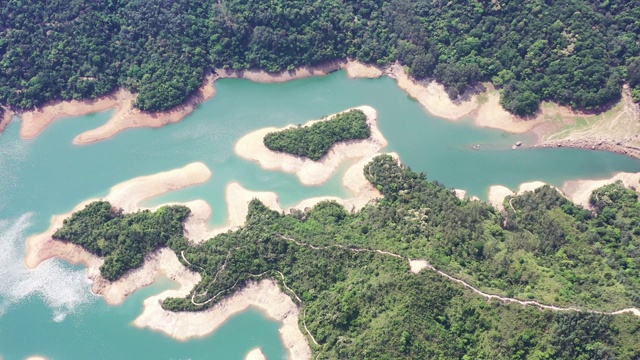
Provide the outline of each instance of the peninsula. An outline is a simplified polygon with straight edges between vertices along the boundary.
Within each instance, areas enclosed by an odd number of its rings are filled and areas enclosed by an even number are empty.
[[[637,215],[625,212],[630,202],[638,202],[636,193],[616,184],[598,190],[592,201],[597,217],[566,200],[549,186],[515,196],[512,203],[516,211],[501,215],[483,202],[458,199],[454,192],[403,167],[389,156],[378,156],[363,170],[367,179],[381,189],[384,199],[352,214],[334,202],[322,202],[307,211],[293,211],[286,215],[270,210],[257,200],[250,202],[245,224],[239,230],[220,235],[199,245],[190,245],[186,239],[169,244],[184,266],[200,274],[200,282],[191,289],[163,295],[163,308],[174,311],[215,311],[231,294],[242,294],[255,286],[267,286],[262,279],[269,278],[278,282],[285,293],[301,308],[299,324],[315,352],[324,357],[361,356],[378,350],[404,357],[424,356],[424,351],[443,354],[464,350],[465,354],[486,354],[485,341],[495,343],[499,339],[480,336],[490,331],[505,335],[508,318],[527,319],[524,329],[535,337],[537,346],[524,348],[528,351],[547,351],[557,357],[589,353],[591,341],[605,344],[599,350],[621,355],[634,353],[630,333],[639,319],[631,315],[618,314],[621,309],[634,313],[638,305],[632,295],[638,291],[637,277],[622,274],[611,258],[606,260],[599,256],[588,237],[609,226],[621,226],[620,231],[631,236],[630,250],[638,240],[621,220]],[[498,298],[550,309],[547,313],[509,305],[489,306],[481,294],[489,292]],[[455,335],[450,327],[480,323],[485,325]],[[589,280],[589,276],[601,277],[593,269],[611,274],[606,285]],[[374,336],[381,328],[393,330],[395,320],[404,324],[382,338]],[[494,357],[503,357],[510,353],[509,347],[491,347]],[[136,323],[169,324],[147,314]],[[426,345],[425,331],[438,338],[443,346]],[[389,216],[398,218],[393,229],[378,224]],[[519,270],[519,275],[499,270],[504,262]],[[353,346],[336,340],[346,336],[365,346]],[[574,330],[598,327],[599,332],[579,335]],[[574,266],[568,268],[557,257],[568,257]],[[583,324],[567,330],[562,324],[567,322]],[[378,314],[374,310],[383,308],[383,302],[392,307]],[[474,239],[465,243],[455,243],[461,237]],[[568,233],[575,237],[575,242],[566,241]],[[603,213],[617,214],[609,221]],[[363,281],[370,285],[364,288],[355,285]],[[455,315],[473,312],[476,317]],[[605,198],[621,201],[600,203]],[[473,340],[459,344],[461,337]],[[428,310],[419,310],[426,301]],[[178,336],[174,329],[163,330]],[[425,267],[436,271],[419,271]],[[540,271],[548,267],[553,273]],[[149,300],[148,306],[159,303]]]

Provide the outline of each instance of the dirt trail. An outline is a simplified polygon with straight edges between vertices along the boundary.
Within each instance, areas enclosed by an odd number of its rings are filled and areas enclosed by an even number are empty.
[[[533,306],[542,310],[561,311],[569,311],[607,315],[617,315],[627,313],[640,317],[640,310],[636,308],[628,308],[620,310],[608,312],[595,310],[582,309],[575,307],[562,307],[544,304],[531,300],[523,300],[486,293],[473,286],[461,279],[456,278],[436,268],[425,260],[415,260],[393,253],[376,249],[357,248],[353,248],[342,245],[336,244],[324,246],[317,246],[298,241],[292,238],[280,234],[281,239],[315,250],[322,250],[330,248],[339,248],[356,252],[363,252],[378,253],[385,256],[389,256],[408,261],[411,268],[411,272],[418,273],[423,269],[427,268],[442,276],[467,288],[488,300],[498,300],[504,303],[512,303],[519,304],[523,306]],[[221,294],[236,287],[239,281],[237,281],[229,288],[219,292],[204,302],[195,302],[196,291],[194,291],[191,298],[192,305],[200,306],[204,305],[214,300]],[[304,304],[301,299],[295,292],[295,291],[286,285],[284,274],[278,270],[274,270],[281,278],[283,287],[293,295],[300,305]],[[319,347],[319,344],[306,326],[306,312],[303,310],[302,320],[304,329],[315,344]],[[180,251],[182,259],[188,266],[200,268],[206,274],[205,269],[188,261],[184,255],[184,251]],[[218,275],[225,267],[230,254],[229,252],[223,264],[218,270],[212,282],[216,281]],[[253,277],[261,277],[269,271],[258,274],[249,274]],[[197,296],[207,295],[205,291]]]
[[[418,268],[413,267],[414,272],[418,272],[423,268],[427,268],[450,280],[458,283],[489,300],[496,299],[506,303],[508,302],[515,303],[525,306],[534,306],[542,309],[546,309],[554,311],[572,311],[598,314],[613,315],[618,315],[624,313],[630,313],[640,317],[640,310],[636,308],[631,308],[610,312],[582,309],[574,307],[558,307],[558,306],[542,304],[536,301],[527,300],[523,300],[486,293],[469,284],[463,280],[454,277],[437,269],[425,260],[413,260],[400,255],[384,251],[372,249],[355,248],[351,248],[340,245],[332,245],[321,247],[314,246],[309,244],[303,243],[291,238],[281,235],[282,239],[292,242],[300,246],[305,246],[315,250],[319,250],[336,247],[357,252],[375,252],[387,256],[391,256],[409,261],[410,263],[421,262]]]

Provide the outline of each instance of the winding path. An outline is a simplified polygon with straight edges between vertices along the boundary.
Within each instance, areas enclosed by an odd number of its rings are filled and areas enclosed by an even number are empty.
[[[363,252],[378,253],[385,256],[389,256],[408,261],[410,265],[417,264],[416,270],[412,269],[416,273],[425,268],[429,269],[440,275],[469,289],[473,292],[485,298],[489,301],[494,300],[498,300],[504,303],[512,303],[519,304],[523,306],[533,306],[542,310],[561,311],[570,311],[606,315],[617,315],[627,313],[640,317],[640,310],[636,308],[630,308],[609,312],[571,307],[562,307],[544,304],[530,300],[523,300],[486,293],[473,286],[461,279],[456,278],[436,268],[425,260],[415,260],[390,252],[375,249],[353,248],[338,244],[323,246],[316,246],[298,241],[292,238],[280,234],[281,239],[315,250],[322,250],[330,248],[339,248],[356,252]],[[192,304],[199,306],[205,305],[215,299],[221,294],[236,287],[239,281],[238,279],[234,285],[229,288],[219,292],[209,299],[203,302],[196,302],[194,299],[197,294],[194,290],[191,299]],[[300,297],[296,294],[294,290],[287,286],[284,274],[277,270],[272,270],[281,276],[283,287],[293,295],[300,305],[304,304]],[[305,330],[316,346],[320,345],[306,326],[306,309],[303,308],[302,323]],[[206,274],[205,269],[188,261],[184,255],[184,251],[181,251],[181,256],[184,262],[193,267],[199,268]],[[218,275],[225,267],[231,252],[229,251],[224,263],[217,272],[212,282],[216,281]],[[253,277],[260,277],[270,271],[266,271],[260,274],[248,274]],[[197,296],[206,295],[205,291]]]
[[[523,300],[486,293],[469,284],[463,280],[454,277],[436,268],[425,260],[419,260],[424,265],[420,268],[427,268],[450,280],[458,283],[471,290],[475,293],[484,297],[488,300],[496,299],[504,303],[516,303],[525,306],[532,306],[537,307],[543,310],[562,311],[570,311],[608,315],[617,315],[625,313],[629,313],[640,317],[640,310],[636,308],[628,308],[611,312],[583,309],[572,307],[561,307],[543,304],[536,301]],[[280,235],[282,239],[292,242],[300,246],[305,246],[315,250],[319,250],[336,247],[357,252],[374,252],[406,260],[410,262],[416,261],[397,254],[379,250],[366,249],[360,248],[351,248],[340,245],[331,245],[320,247],[300,242],[292,238]]]
[[[220,294],[226,291],[233,289],[237,284],[239,280],[237,280],[232,287],[226,289],[219,292],[209,299],[203,302],[199,303],[194,300],[195,296],[201,296],[206,295],[206,291],[200,294],[196,295],[195,289],[191,298],[191,302],[193,305],[200,306],[204,305],[212,301],[217,298]],[[295,297],[299,304],[303,303],[300,297],[296,294],[294,290],[287,286],[284,275],[280,271],[276,270],[274,271],[279,274],[282,280],[282,284],[284,288],[290,292]],[[306,309],[303,309],[302,323],[304,328],[311,339],[315,344],[315,345],[319,346],[319,344],[309,330],[306,325],[305,319],[306,315]],[[184,262],[190,266],[200,268],[206,275],[206,271],[203,267],[192,264],[191,262],[187,260],[184,254],[184,250],[181,251],[181,256]],[[225,261],[221,267],[217,272],[212,282],[216,281],[218,275],[226,266],[227,261],[230,255],[230,251],[228,251]],[[270,271],[266,271],[259,274],[250,274],[250,276],[255,277],[260,277],[269,272]]]

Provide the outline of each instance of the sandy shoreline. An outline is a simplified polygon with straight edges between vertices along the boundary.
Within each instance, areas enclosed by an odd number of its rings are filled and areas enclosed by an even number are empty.
[[[243,288],[231,296],[224,299],[209,309],[198,312],[172,312],[161,309],[160,301],[168,297],[185,297],[191,289],[182,287],[178,290],[168,290],[145,300],[143,313],[134,320],[134,325],[143,328],[150,328],[164,333],[178,340],[187,340],[192,338],[203,337],[215,331],[227,321],[230,317],[243,311],[250,307],[255,307],[263,311],[270,317],[284,324],[279,331],[284,344],[289,349],[290,359],[311,359],[311,352],[307,340],[298,327],[299,309],[289,296],[282,292],[274,280],[263,280],[259,282],[250,282]]]
[[[266,358],[264,354],[260,348],[257,348],[253,349],[246,355],[245,360],[266,360]]]
[[[563,184],[563,193],[575,203],[589,209],[589,199],[593,191],[601,187],[615,182],[621,180],[626,187],[633,189],[637,192],[640,190],[640,173],[617,173],[610,178],[598,180],[576,180],[568,181]]]
[[[295,127],[295,125],[290,125],[283,128],[268,127],[254,131],[240,138],[234,148],[236,154],[247,160],[256,162],[264,169],[281,171],[295,174],[303,185],[319,185],[327,181],[337,169],[342,162],[348,159],[358,159],[377,153],[386,146],[387,142],[377,126],[377,111],[369,106],[360,106],[329,116],[325,120],[329,120],[339,114],[355,109],[363,111],[367,118],[367,122],[371,129],[371,137],[363,140],[353,140],[341,142],[332,146],[328,154],[318,161],[273,151],[264,146],[263,138],[269,133]],[[316,122],[324,120],[312,120],[303,125],[308,126]]]
[[[226,204],[228,213],[226,225],[212,228],[208,224],[212,213],[211,207],[204,200],[196,200],[185,204],[191,208],[191,215],[185,224],[185,235],[192,243],[197,244],[214,237],[218,234],[236,230],[244,224],[248,211],[248,203],[254,199],[258,199],[270,209],[280,212],[289,213],[294,209],[303,211],[314,206],[319,202],[327,200],[335,201],[343,206],[349,211],[358,211],[371,201],[382,197],[381,193],[370,183],[366,179],[363,172],[363,167],[379,154],[376,153],[362,159],[350,167],[345,173],[342,180],[343,185],[352,193],[352,197],[345,199],[333,196],[327,196],[308,198],[293,206],[284,209],[275,192],[259,192],[248,190],[236,181],[228,184],[225,191]],[[393,158],[398,159],[397,153],[389,153]]]
[[[350,78],[375,78],[386,74],[396,80],[399,87],[416,100],[428,111],[434,115],[449,120],[456,120],[467,117],[473,118],[476,126],[493,128],[516,134],[533,133],[537,138],[536,143],[524,145],[540,147],[569,147],[609,151],[640,158],[640,124],[630,134],[616,130],[640,122],[640,106],[630,101],[629,88],[625,87],[622,101],[615,105],[615,118],[605,125],[595,124],[593,133],[586,133],[577,126],[572,130],[572,126],[581,121],[594,122],[609,118],[609,111],[602,114],[583,114],[562,106],[547,102],[543,103],[537,115],[529,118],[521,118],[508,113],[500,104],[500,93],[489,83],[483,84],[486,90],[459,101],[450,100],[442,85],[433,81],[426,83],[415,81],[406,74],[402,65],[395,63],[383,71],[378,67],[347,59],[335,61],[312,67],[305,67],[273,74],[262,71],[239,71],[218,69],[206,78],[202,87],[182,105],[170,111],[154,113],[143,112],[133,107],[136,95],[121,89],[96,100],[68,101],[56,102],[31,111],[25,111],[17,114],[23,121],[21,132],[22,138],[29,139],[38,135],[52,122],[61,117],[79,116],[116,108],[115,115],[104,125],[81,134],[74,139],[74,144],[85,144],[107,139],[126,129],[138,127],[158,127],[179,121],[191,113],[199,103],[215,95],[214,82],[220,78],[244,78],[256,82],[268,83],[289,81],[314,76],[322,76],[344,68]],[[1,133],[13,116],[5,116],[0,123]],[[8,108],[6,114],[12,114]]]
[[[67,214],[54,216],[48,231],[32,236],[27,241],[27,264],[31,269],[49,258],[58,257],[73,263],[83,263],[87,268],[87,276],[92,282],[92,292],[103,296],[109,304],[120,304],[129,295],[138,289],[154,282],[159,275],[163,274],[180,284],[180,289],[166,291],[144,301],[144,311],[134,323],[138,326],[152,328],[179,339],[203,336],[214,331],[230,316],[251,306],[263,309],[271,317],[284,323],[280,331],[285,344],[289,349],[292,359],[310,359],[311,353],[307,340],[298,327],[299,309],[286,294],[280,291],[275,281],[267,280],[251,284],[236,294],[226,299],[211,310],[195,313],[184,312],[176,313],[162,310],[158,301],[169,296],[185,296],[201,279],[200,274],[192,272],[182,265],[174,253],[166,248],[148,255],[143,266],[128,273],[116,282],[109,282],[101,278],[99,268],[104,260],[85,251],[79,246],[51,239],[51,234],[61,226],[63,220],[97,198],[84,201]],[[169,191],[204,182],[210,178],[211,172],[203,163],[192,163],[182,168],[129,180],[112,187],[105,199],[127,212],[132,212],[142,209],[141,202]],[[227,185],[226,194],[228,213],[228,223],[224,227],[210,228],[209,221],[212,211],[211,206],[201,199],[183,203],[191,209],[191,214],[185,223],[185,234],[192,243],[202,242],[222,232],[235,229],[244,224],[248,209],[247,204],[256,197],[274,210],[283,211],[277,197],[274,192],[256,192],[245,189],[238,182]],[[345,172],[343,183],[353,194],[353,198],[343,199],[336,197],[318,197],[304,200],[300,203],[284,210],[289,213],[293,208],[303,210],[325,200],[333,200],[342,204],[349,210],[360,209],[373,199],[382,197],[379,191],[366,180],[362,169],[378,152],[365,156]]]
[[[396,63],[391,66],[388,71],[391,77],[396,79],[398,86],[410,96],[417,100],[426,110],[435,116],[449,120],[457,120],[467,117],[472,117],[476,126],[493,128],[516,134],[528,132],[542,123],[542,119],[522,119],[508,113],[499,103],[499,93],[489,84],[484,85],[488,88],[485,92],[471,96],[467,99],[452,101],[447,94],[443,85],[433,81],[424,84],[409,77],[400,64]]]
[[[87,268],[87,277],[93,281],[92,291],[97,294],[103,295],[108,303],[113,304],[121,303],[125,297],[140,287],[152,284],[159,272],[163,272],[169,277],[175,280],[185,274],[173,265],[181,265],[173,253],[167,250],[162,250],[150,255],[146,260],[144,266],[127,274],[115,282],[108,282],[100,276],[99,268],[104,260],[92,254],[73,244],[54,240],[50,236],[61,226],[64,219],[97,199],[91,199],[83,202],[74,208],[71,212],[53,217],[49,229],[42,233],[31,236],[27,241],[27,250],[26,263],[29,268],[34,268],[44,261],[54,257],[62,258],[74,264],[83,263]],[[182,168],[147,176],[139,177],[114,186],[104,199],[110,201],[114,206],[121,207],[126,212],[133,212],[142,208],[138,205],[146,199],[154,197],[166,192],[205,182],[211,177],[211,171],[203,163],[192,163]],[[171,265],[171,257],[176,261]]]
[[[373,78],[381,76],[383,72],[376,67],[349,60],[332,62],[312,67],[302,67],[292,71],[285,71],[274,74],[261,71],[236,71],[219,69],[206,77],[202,86],[181,105],[171,110],[162,112],[150,112],[142,111],[134,107],[137,95],[123,89],[119,89],[98,99],[73,100],[69,101],[57,101],[29,111],[23,111],[16,114],[22,119],[21,137],[25,139],[31,139],[36,137],[55,120],[66,117],[80,116],[115,109],[115,113],[111,117],[104,125],[78,135],[74,140],[74,144],[86,144],[108,139],[127,129],[141,127],[159,127],[179,121],[194,111],[198,104],[211,98],[215,95],[214,82],[220,78],[243,78],[256,82],[268,83],[289,81],[314,76],[322,76],[344,68],[351,78]],[[5,113],[0,122],[1,133],[13,117],[14,113],[6,108]]]
[[[169,290],[145,300],[143,313],[133,322],[136,326],[153,328],[180,340],[212,333],[230,317],[252,305],[264,310],[271,317],[284,323],[280,331],[284,343],[289,350],[292,359],[310,359],[311,351],[304,336],[298,327],[298,319],[299,309],[287,295],[280,291],[275,281],[266,281],[248,286],[209,310],[195,313],[186,312],[176,313],[163,310],[158,301],[169,296],[185,296],[201,279],[200,274],[191,271],[181,264],[176,255],[169,248],[163,248],[147,256],[142,267],[129,272],[120,279],[114,282],[107,281],[100,276],[99,268],[104,260],[89,253],[78,246],[51,239],[51,235],[72,212],[82,209],[85,205],[98,199],[83,201],[70,213],[53,217],[51,226],[46,232],[30,237],[27,241],[27,265],[31,268],[52,257],[58,257],[73,263],[83,263],[87,268],[87,276],[92,282],[92,292],[103,296],[108,303],[114,305],[122,303],[127,296],[142,287],[152,284],[161,273],[181,285],[178,290]],[[192,163],[182,168],[148,176],[139,177],[114,186],[105,199],[129,212],[141,209],[140,203],[146,199],[156,196],[165,192],[204,182],[210,178],[211,171],[202,163]],[[193,222],[203,217],[202,210],[210,209],[205,201],[197,200],[183,204],[191,208],[194,214],[186,222]]]
[[[492,206],[501,211],[505,211],[503,204],[504,198],[508,196],[522,195],[524,192],[533,191],[548,184],[540,181],[533,181],[531,182],[527,182],[520,184],[517,190],[513,191],[505,186],[499,185],[494,185],[489,188],[488,193],[488,201]],[[559,189],[561,193],[563,191]]]
[[[249,286],[207,312],[199,313],[173,313],[162,309],[158,300],[170,296],[185,296],[201,279],[200,274],[192,272],[182,265],[175,254],[166,247],[147,256],[142,267],[129,272],[115,282],[106,281],[100,275],[99,268],[104,260],[89,253],[78,246],[51,239],[51,235],[72,212],[81,209],[87,204],[97,199],[85,201],[68,214],[55,216],[50,227],[46,232],[30,237],[28,243],[27,265],[31,268],[52,257],[59,257],[73,263],[83,263],[87,268],[87,276],[92,282],[92,292],[103,296],[108,303],[113,305],[122,303],[126,297],[138,289],[154,282],[159,275],[163,274],[180,284],[180,289],[166,291],[144,301],[145,310],[133,324],[143,327],[151,327],[179,339],[185,339],[196,336],[203,336],[214,331],[231,316],[250,306],[256,306],[265,310],[268,315],[284,323],[280,331],[293,359],[303,359],[310,358],[311,351],[306,340],[298,328],[298,308],[287,295],[281,292],[275,282],[263,282]],[[192,163],[182,168],[152,175],[136,178],[114,186],[104,199],[128,212],[142,209],[140,203],[144,200],[172,190],[207,181],[212,174],[203,163]],[[186,221],[193,222],[203,217],[202,210],[210,209],[205,201],[197,200],[183,204],[192,208],[194,215]],[[196,327],[193,319],[200,319]],[[166,322],[167,317],[172,319],[171,323]],[[204,216],[207,220],[210,213]]]
[[[608,178],[600,179],[587,179],[571,180],[564,182],[562,188],[556,188],[562,195],[575,204],[587,209],[590,209],[589,199],[593,191],[606,185],[611,184],[619,180],[622,181],[625,186],[634,190],[640,194],[640,173],[631,173],[619,172]],[[500,211],[505,211],[503,204],[504,198],[508,196],[520,195],[527,191],[532,191],[547,184],[540,181],[533,181],[520,184],[518,189],[514,191],[502,185],[494,185],[489,188],[488,193],[488,202]]]
[[[621,101],[605,112],[597,114],[578,112],[568,107],[549,102],[543,102],[538,113],[534,116],[523,118],[508,113],[500,104],[500,94],[491,83],[484,83],[485,90],[466,99],[458,101],[450,100],[442,85],[433,81],[426,84],[411,79],[400,64],[394,64],[386,72],[397,80],[398,86],[414,98],[431,114],[449,120],[456,120],[467,117],[472,118],[476,126],[496,129],[515,134],[531,133],[537,138],[534,144],[525,144],[525,146],[542,147],[567,147],[614,152],[640,159],[640,104],[633,103],[628,85],[623,88]]]

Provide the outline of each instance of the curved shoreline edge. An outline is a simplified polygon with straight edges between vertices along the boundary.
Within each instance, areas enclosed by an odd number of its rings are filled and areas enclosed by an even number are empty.
[[[80,246],[53,240],[49,236],[70,213],[53,217],[50,228],[44,233],[30,237],[28,243],[27,265],[32,268],[49,258],[58,257],[74,263],[85,263],[88,276],[93,282],[92,291],[103,296],[109,304],[120,304],[129,295],[138,289],[154,282],[161,273],[181,285],[178,290],[168,290],[145,299],[143,312],[133,322],[135,326],[156,330],[180,340],[206,336],[219,328],[229,317],[250,307],[256,307],[283,324],[279,331],[292,359],[309,359],[311,355],[308,339],[299,326],[300,308],[280,289],[277,281],[270,279],[248,283],[245,288],[204,312],[170,312],[161,308],[161,300],[170,296],[185,296],[201,279],[200,274],[191,271],[182,264],[171,250],[164,248],[149,255],[141,268],[132,271],[116,282],[110,283],[100,277],[99,268],[103,260],[83,250]],[[182,168],[147,176],[138,177],[114,186],[105,198],[128,212],[139,210],[141,201],[169,191],[204,182],[211,178],[211,172],[203,163],[192,163]],[[229,221],[226,226],[212,229],[208,225],[211,209],[205,201],[199,200],[182,203],[192,209],[192,214],[185,223],[185,234],[193,244],[201,242],[218,233],[231,230],[244,223],[248,202],[256,197],[275,210],[282,211],[274,192],[255,192],[244,189],[238,182],[227,185],[227,204],[229,211]],[[371,200],[381,196],[377,190],[366,181],[361,168],[377,154],[373,154],[350,167],[342,180],[354,194],[355,198],[319,197],[305,200],[283,212],[309,207],[323,200],[335,200],[355,210],[362,207]],[[563,188],[571,190],[571,195],[585,192],[619,179],[630,185],[637,185],[640,180],[640,174],[619,173],[610,179],[567,182]],[[471,286],[432,267],[427,261],[419,259],[408,259],[411,272],[417,273],[426,268],[431,269],[453,281],[462,282],[464,286]],[[521,185],[519,191],[530,191],[545,184],[541,182],[532,182]],[[628,312],[640,317],[638,309],[631,308],[617,311],[610,314]],[[490,297],[513,302],[518,300],[483,293],[476,289],[475,291]],[[93,200],[88,200],[75,207],[75,212]],[[392,253],[380,252],[387,255],[400,257]]]
[[[569,147],[614,152],[640,159],[640,112],[640,104],[632,103],[628,85],[623,87],[621,101],[605,112],[596,114],[584,113],[550,102],[543,102],[538,113],[534,116],[523,118],[508,113],[500,104],[500,94],[490,82],[481,85],[485,88],[480,92],[452,102],[442,85],[434,81],[425,82],[412,79],[401,64],[396,63],[383,70],[375,66],[348,59],[335,61],[311,67],[305,67],[274,74],[263,71],[239,71],[218,69],[206,77],[202,87],[183,104],[169,111],[152,113],[141,111],[133,107],[136,95],[121,89],[98,99],[55,102],[30,111],[14,113],[7,109],[0,124],[0,133],[15,115],[22,118],[21,136],[26,139],[34,138],[55,120],[62,117],[79,116],[116,108],[115,114],[104,125],[78,135],[74,140],[74,144],[87,144],[107,139],[129,128],[144,127],[159,127],[179,121],[194,111],[198,104],[215,96],[214,82],[220,78],[241,78],[264,83],[282,82],[314,76],[322,76],[344,68],[350,78],[375,78],[386,75],[396,80],[398,86],[417,101],[431,114],[449,120],[472,118],[476,126],[496,129],[515,134],[531,133],[536,137],[535,144],[525,144],[532,147]],[[631,133],[617,131],[617,129],[635,125]],[[589,132],[583,129],[583,122],[588,122]]]
[[[207,75],[202,86],[181,105],[171,110],[162,112],[148,112],[137,109],[134,105],[137,95],[123,89],[118,89],[108,95],[95,99],[59,101],[48,104],[32,110],[14,113],[9,109],[5,109],[5,113],[0,124],[0,133],[16,114],[22,121],[20,133],[23,139],[32,139],[36,137],[57,119],[92,114],[112,109],[116,111],[105,124],[94,129],[86,131],[76,137],[72,142],[77,145],[87,144],[108,139],[127,129],[141,127],[148,127],[155,128],[180,121],[194,111],[198,104],[211,98],[215,95],[214,81],[221,78],[242,78],[257,82],[269,83],[282,82],[314,76],[322,76],[344,68],[350,78],[372,78],[382,76],[382,71],[374,67],[357,62],[356,61],[337,61],[313,67],[304,67],[291,71],[286,71],[276,74],[272,74],[262,71],[249,71],[215,70],[213,74]]]
[[[245,360],[265,360],[266,358],[261,348],[255,348],[251,350],[250,350],[245,357]]]
[[[606,185],[611,184],[619,180],[627,187],[634,190],[640,195],[640,172],[636,173],[618,172],[607,178],[599,179],[582,179],[565,181],[561,188],[554,187],[566,198],[576,204],[581,206],[586,209],[590,209],[589,199],[593,191]],[[504,199],[508,196],[520,195],[528,191],[533,191],[542,186],[549,185],[541,181],[533,181],[520,184],[517,190],[512,190],[504,185],[494,185],[489,188],[488,193],[488,202],[498,210],[504,211]]]
[[[323,158],[317,161],[271,150],[264,145],[263,139],[268,133],[280,131],[295,127],[295,125],[291,125],[281,128],[268,127],[254,131],[240,138],[234,147],[235,153],[244,159],[258,163],[263,169],[276,170],[295,174],[303,185],[319,185],[327,181],[334,173],[344,160],[362,158],[379,152],[383,148],[389,144],[377,127],[377,111],[369,106],[359,106],[329,116],[324,119],[309,121],[302,126],[309,126],[317,122],[330,120],[343,113],[353,110],[360,110],[365,114],[367,123],[371,130],[371,135],[368,139],[343,141],[334,144]]]
[[[196,313],[183,312],[177,313],[166,311],[160,307],[160,300],[170,296],[185,296],[201,279],[200,274],[191,271],[185,267],[171,250],[164,248],[147,256],[143,266],[130,272],[115,282],[109,282],[101,277],[99,269],[104,260],[73,244],[54,240],[50,237],[61,225],[63,220],[96,199],[90,199],[79,204],[70,213],[53,216],[49,230],[28,238],[26,263],[29,268],[34,268],[44,261],[54,257],[61,258],[74,264],[81,263],[87,267],[87,276],[92,282],[92,292],[104,296],[106,303],[113,305],[122,303],[126,297],[138,289],[154,282],[159,275],[163,274],[180,285],[179,289],[166,291],[146,299],[142,314],[134,321],[134,325],[154,329],[180,340],[204,336],[213,332],[231,316],[251,306],[262,309],[269,316],[283,323],[280,333],[284,344],[289,350],[292,359],[310,359],[311,353],[308,341],[298,326],[299,308],[278,286],[275,280],[264,280],[248,284],[245,288],[209,310]],[[182,168],[129,180],[112,187],[105,199],[126,212],[142,210],[141,202],[166,192],[205,182],[211,177],[211,171],[202,163],[192,163]],[[283,211],[274,192],[252,192],[235,182],[228,185],[226,191],[227,206],[229,211],[228,223],[223,227],[210,228],[209,221],[212,209],[203,199],[183,203],[191,209],[191,214],[185,223],[185,234],[192,243],[202,242],[218,234],[235,229],[244,224],[250,200],[257,198],[274,210]],[[324,200],[334,200],[353,210],[361,208],[373,199],[382,196],[365,178],[362,169],[377,153],[364,158],[349,168],[342,179],[344,184],[355,196],[348,199],[333,197],[318,197],[304,200],[299,205],[283,210],[288,213],[293,209],[304,209]]]

